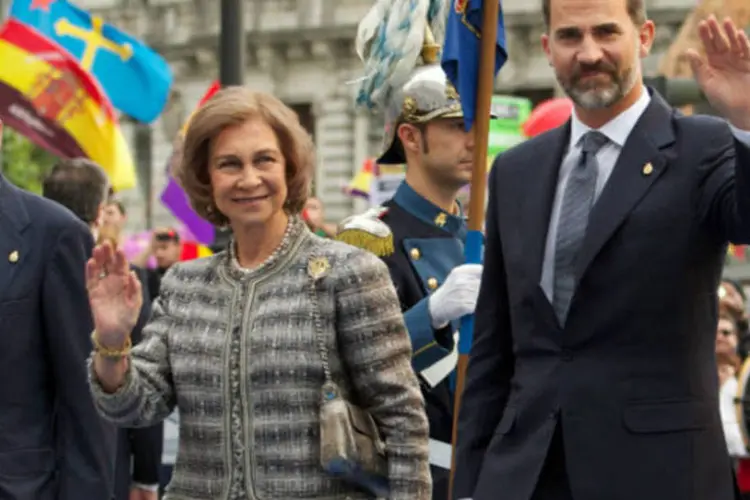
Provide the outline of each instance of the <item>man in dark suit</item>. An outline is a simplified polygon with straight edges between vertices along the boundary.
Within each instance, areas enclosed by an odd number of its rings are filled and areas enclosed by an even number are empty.
[[[729,500],[736,494],[719,415],[717,370],[714,356],[717,292],[728,241],[750,243],[750,47],[746,35],[729,22],[704,21],[699,28],[707,56],[689,53],[697,79],[709,101],[734,127],[714,117],[683,117],[643,86],[639,60],[648,54],[655,32],[639,0],[544,0],[547,31],[542,44],[562,86],[575,103],[573,118],[564,126],[530,140],[499,157],[491,170],[486,224],[487,242],[474,339],[460,414],[454,499],[493,500],[500,497],[516,500]]]
[[[115,228],[103,225],[107,203],[109,182],[105,173],[99,165],[87,159],[80,158],[71,160],[61,160],[43,181],[43,196],[54,201],[67,208],[83,222],[88,225],[91,231],[100,241],[109,239],[116,248],[120,232]],[[163,441],[162,423],[153,426],[136,429],[121,428],[117,430],[114,490],[114,500],[156,500],[158,496],[159,474]],[[142,329],[150,316],[151,302],[146,286],[142,287],[143,303],[139,317],[131,336],[134,345],[140,342]],[[144,270],[131,265],[131,269],[138,275],[142,283],[146,283],[146,274]]]
[[[0,498],[11,500],[53,500],[110,499],[112,492],[115,430],[99,416],[94,406],[88,386],[86,361],[92,349],[90,335],[93,327],[84,280],[84,268],[91,251],[93,241],[89,229],[66,209],[53,202],[18,189],[0,175],[0,381]]]

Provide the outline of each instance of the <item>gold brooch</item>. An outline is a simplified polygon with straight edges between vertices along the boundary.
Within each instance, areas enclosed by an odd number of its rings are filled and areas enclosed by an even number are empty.
[[[327,274],[331,266],[327,258],[325,257],[315,257],[310,260],[308,264],[308,274],[315,280],[320,278]]]

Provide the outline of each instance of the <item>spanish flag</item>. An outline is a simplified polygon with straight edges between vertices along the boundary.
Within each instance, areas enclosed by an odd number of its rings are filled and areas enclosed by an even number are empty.
[[[737,259],[741,260],[745,260],[746,246],[744,245],[740,245],[728,244],[728,255],[730,255]]]
[[[86,157],[103,167],[108,174],[113,188],[117,191],[136,187],[135,168],[126,142],[120,130],[118,121],[111,104],[98,85],[65,50],[30,27],[11,19],[0,30],[0,117],[8,125],[27,137],[39,146],[58,156],[66,158]]]
[[[191,260],[206,257],[213,255],[213,252],[209,248],[204,245],[191,241],[187,241],[182,243],[182,249],[180,259],[182,261]]]

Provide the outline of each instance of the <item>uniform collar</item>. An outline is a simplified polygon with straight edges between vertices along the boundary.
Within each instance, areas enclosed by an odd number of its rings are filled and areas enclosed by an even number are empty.
[[[404,181],[399,186],[393,198],[394,202],[413,215],[430,225],[446,231],[455,237],[463,240],[466,234],[466,225],[460,204],[458,204],[459,212],[457,215],[450,214],[444,211],[423,197]]]

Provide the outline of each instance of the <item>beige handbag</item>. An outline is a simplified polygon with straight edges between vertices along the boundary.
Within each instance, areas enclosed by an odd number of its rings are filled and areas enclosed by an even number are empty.
[[[385,445],[380,435],[379,430],[371,414],[347,400],[336,383],[332,379],[329,363],[329,354],[323,332],[318,301],[317,283],[325,276],[331,267],[326,257],[312,257],[308,264],[308,272],[312,279],[310,296],[313,307],[314,323],[317,346],[323,367],[325,380],[321,392],[320,419],[321,465],[326,472],[378,498],[389,498],[388,467]]]

